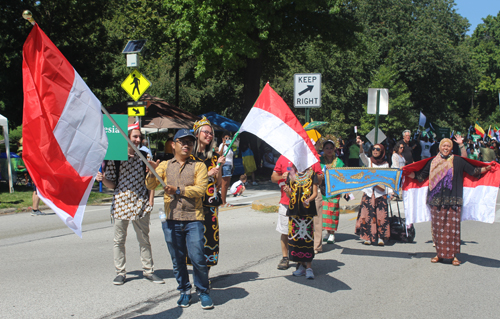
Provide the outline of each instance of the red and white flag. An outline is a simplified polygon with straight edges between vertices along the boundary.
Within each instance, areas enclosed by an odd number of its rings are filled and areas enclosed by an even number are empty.
[[[35,24],[23,47],[23,76],[24,98],[23,123],[23,160],[37,188],[38,195],[64,222],[72,230],[81,237],[81,226],[85,208],[95,177],[106,153],[108,143],[103,124],[100,101],[93,94],[82,79],[62,54],[41,29]]]
[[[486,163],[466,158],[463,158],[475,166],[482,167],[492,165],[492,169],[483,174],[479,179],[471,176],[464,172],[463,193],[462,220],[471,220],[491,223],[495,222],[496,203],[500,180],[500,166],[497,162]],[[428,178],[422,182],[406,177],[409,173],[421,170],[432,157],[403,167],[403,198],[405,210],[406,225],[414,223],[431,221],[430,208],[426,202],[429,183]]]
[[[246,131],[253,134],[260,138],[292,162],[296,166],[298,171],[303,171],[317,162],[319,157],[306,132],[292,111],[280,96],[267,83],[254,105],[240,127],[239,133]]]

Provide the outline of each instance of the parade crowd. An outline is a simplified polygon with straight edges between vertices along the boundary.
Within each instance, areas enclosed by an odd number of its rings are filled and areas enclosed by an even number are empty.
[[[461,157],[467,157],[487,162],[496,161],[499,153],[496,140],[471,143],[458,134],[451,139],[445,138],[438,141],[418,132],[412,140],[410,130],[405,130],[398,142],[390,137],[375,145],[354,135],[346,142],[339,136],[324,136],[314,144],[321,160],[304,171],[299,171],[290,160],[268,148],[263,149],[262,169],[281,190],[276,230],[280,235],[282,258],[276,267],[281,270],[289,269],[291,261],[297,263],[292,275],[314,280],[313,261],[315,254],[321,253],[324,244],[333,244],[338,227],[341,195],[348,201],[353,195],[348,193],[329,197],[325,189],[324,172],[329,169],[344,167],[396,168],[401,170],[405,165],[432,157],[419,171],[412,172],[406,176],[419,181],[430,180],[426,202],[431,208],[433,241],[437,252],[431,263],[450,258],[453,265],[460,265],[457,255],[460,251],[460,217],[462,202],[464,173],[477,177],[491,169],[491,165],[476,167]],[[164,147],[172,156],[154,161],[145,148],[141,150],[157,174],[164,182],[164,206],[159,209],[163,232],[171,258],[180,296],[176,304],[181,307],[188,307],[192,301],[191,286],[187,266],[192,265],[193,282],[202,308],[209,309],[214,307],[210,292],[209,270],[219,261],[219,237],[218,214],[219,207],[230,207],[226,200],[228,195],[239,196],[244,192],[249,176],[255,186],[256,164],[248,143],[243,143],[241,148],[246,173],[230,186],[234,154],[230,147],[231,135],[224,134],[220,145],[216,145],[214,128],[206,118],[202,118],[190,129],[180,129]],[[114,262],[116,271],[115,286],[126,283],[126,261],[125,246],[128,224],[132,223],[139,244],[144,278],[161,285],[165,281],[155,274],[149,235],[150,216],[153,209],[154,190],[161,183],[129,146],[128,161],[107,161],[104,173],[98,173],[96,179],[114,191],[111,212],[114,222]],[[381,185],[364,189],[354,231],[365,245],[384,246],[391,236],[388,212],[388,201],[395,198],[393,190]],[[127,136],[138,149],[143,139],[139,126],[130,124]]]

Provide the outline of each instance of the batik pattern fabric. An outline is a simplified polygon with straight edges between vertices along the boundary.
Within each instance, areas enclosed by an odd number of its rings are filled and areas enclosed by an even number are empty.
[[[216,176],[208,176],[208,184],[203,203],[203,211],[205,216],[204,221],[204,253],[207,265],[209,267],[217,265],[219,258],[219,233],[218,214],[219,208],[211,205],[217,195],[216,187],[217,183],[217,179]],[[193,156],[191,157],[203,162],[207,167],[207,171],[209,171],[217,165],[218,156],[215,154],[210,158],[203,159],[203,155],[199,154],[198,158]],[[192,265],[188,255],[187,260],[187,264]]]
[[[431,219],[433,239],[436,246],[437,256],[444,259],[452,259],[456,257],[456,255],[460,253],[460,245],[461,241],[460,236],[460,230],[461,226],[460,224],[462,207],[460,206],[449,207],[443,206],[439,207],[435,206],[431,206]]]
[[[361,202],[360,209],[357,220],[355,233],[359,235],[362,240],[372,242],[370,243],[375,243],[379,238],[387,240],[390,236],[390,224],[388,216],[388,205],[386,196],[383,196],[376,198],[374,194],[370,197],[365,194],[364,193]]]
[[[312,193],[313,184],[317,184],[317,178],[312,169],[308,169],[304,174],[297,173],[294,182],[287,178],[287,183],[290,188],[291,192],[290,202],[288,207],[287,214],[289,218],[288,233],[288,238],[289,260],[297,262],[309,262],[313,260],[314,256],[314,230],[313,217],[317,214],[315,200],[308,203],[305,201]]]
[[[154,209],[149,203],[149,193],[145,184],[145,180],[146,174],[141,160],[138,156],[134,156],[125,161],[118,162],[120,163],[118,182],[116,180],[117,171],[114,161],[108,161],[105,171],[105,178],[115,183],[114,195],[111,207],[111,211],[114,219],[125,220],[137,220],[142,218]]]

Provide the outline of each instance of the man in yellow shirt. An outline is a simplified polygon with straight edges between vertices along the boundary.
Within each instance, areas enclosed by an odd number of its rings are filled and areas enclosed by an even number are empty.
[[[191,287],[186,262],[186,251],[190,258],[193,266],[193,274],[194,284],[198,293],[202,308],[207,309],[213,308],[213,303],[209,295],[208,269],[204,252],[204,216],[202,202],[208,182],[207,168],[203,162],[195,161],[189,158],[193,148],[195,137],[188,129],[180,129],[174,137],[172,144],[175,158],[159,163],[149,161],[157,173],[164,181],[167,186],[164,189],[164,202],[166,217],[166,221],[162,223],[163,230],[168,249],[172,259],[174,274],[178,283],[178,289],[181,295],[177,303],[181,307],[188,307],[191,300]],[[146,177],[146,187],[151,190],[158,186],[159,182],[150,171]]]

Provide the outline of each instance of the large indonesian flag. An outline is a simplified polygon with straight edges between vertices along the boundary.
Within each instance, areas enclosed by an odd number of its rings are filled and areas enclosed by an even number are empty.
[[[23,158],[29,173],[35,183],[40,198],[81,238],[81,225],[86,204],[96,175],[105,155],[108,143],[104,130],[100,103],[68,61],[39,27],[35,24],[23,47],[23,75],[24,97],[23,124]]]
[[[275,149],[292,162],[296,166],[298,171],[303,171],[318,161],[318,155],[306,132],[296,117],[281,97],[267,83],[254,105],[240,127],[239,132],[249,132],[257,136]]]
[[[464,172],[464,182],[462,216],[462,220],[474,220],[489,223],[493,223],[495,219],[496,203],[500,180],[500,168],[497,162],[486,163],[465,158],[463,158],[473,165],[480,167],[492,165],[492,169],[484,174],[478,179],[471,176]],[[407,225],[414,223],[431,221],[430,208],[426,203],[429,181],[428,179],[421,183],[416,179],[412,179],[406,176],[412,172],[420,171],[428,161],[435,157],[427,159],[423,160],[407,165],[403,167],[403,197],[406,221]]]

